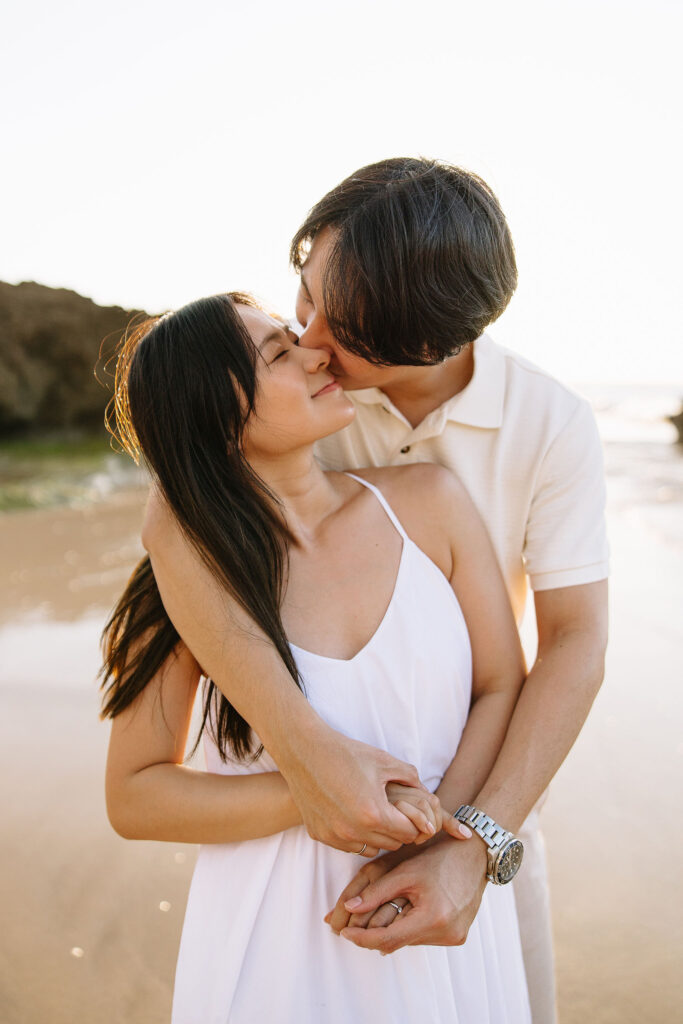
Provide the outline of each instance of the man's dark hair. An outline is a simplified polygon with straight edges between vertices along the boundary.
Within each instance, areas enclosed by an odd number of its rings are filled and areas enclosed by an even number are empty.
[[[385,365],[425,365],[438,363],[474,340],[505,310],[518,282],[513,243],[506,220],[493,192],[479,176],[447,163],[419,158],[394,158],[366,166],[345,179],[314,206],[292,240],[289,259],[300,272],[313,239],[325,228],[333,228],[333,245],[322,275],[324,312],[333,334],[345,349],[373,363]]]

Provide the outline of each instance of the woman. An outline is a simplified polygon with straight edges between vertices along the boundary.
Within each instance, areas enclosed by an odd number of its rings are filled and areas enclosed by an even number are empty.
[[[221,586],[226,607],[226,672],[249,672],[267,639],[320,716],[334,728],[416,765],[425,787],[393,784],[387,792],[404,824],[406,843],[459,836],[448,814],[478,791],[499,749],[521,684],[523,664],[511,611],[487,535],[466,495],[450,474],[431,466],[366,471],[360,476],[321,472],[313,457],[313,443],[349,423],[353,409],[328,371],[325,352],[298,349],[295,336],[242,295],[203,299],[133,332],[120,356],[116,392],[117,427],[124,446],[145,456],[167,508]],[[203,717],[208,773],[195,772],[182,765],[200,667],[165,615],[147,563],[140,565],[108,626],[105,713],[114,717],[107,774],[108,811],[114,827],[126,836],[202,843],[188,904],[177,970],[173,1019],[178,1024],[261,1020],[311,1022],[528,1021],[528,1005],[511,887],[487,893],[465,946],[457,948],[412,947],[380,960],[344,941],[322,922],[357,869],[353,856],[310,840],[283,778],[245,721],[211,681],[206,686]],[[382,926],[408,908],[398,901],[380,909],[368,926]],[[417,499],[430,484],[431,505]]]

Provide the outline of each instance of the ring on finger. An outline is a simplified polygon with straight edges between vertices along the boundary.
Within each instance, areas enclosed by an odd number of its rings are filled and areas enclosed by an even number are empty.
[[[390,905],[396,909],[398,915],[402,914],[404,908],[393,901],[388,901],[387,905]]]
[[[367,842],[365,842],[360,850],[357,855],[360,856],[364,854],[366,849],[367,849]]]

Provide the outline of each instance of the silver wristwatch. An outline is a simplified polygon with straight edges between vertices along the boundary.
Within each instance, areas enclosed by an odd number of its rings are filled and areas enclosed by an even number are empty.
[[[471,828],[487,845],[487,879],[497,885],[507,884],[516,874],[522,862],[523,854],[523,843],[510,832],[504,829],[478,808],[464,804],[452,815],[462,823]]]

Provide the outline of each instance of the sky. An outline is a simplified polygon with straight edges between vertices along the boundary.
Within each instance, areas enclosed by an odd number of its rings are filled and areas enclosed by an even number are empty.
[[[386,156],[421,155],[448,160],[478,172],[494,188],[508,217],[516,246],[521,281],[516,296],[491,334],[569,382],[683,384],[680,304],[683,159],[679,46],[683,27],[683,5],[676,0],[493,0],[481,5],[452,0],[310,0],[288,5],[269,0],[234,3],[121,0],[115,5],[86,0],[23,0],[0,15],[0,85],[4,99],[1,119],[0,280],[71,288],[101,303],[158,312],[217,291],[247,288],[287,315],[293,313],[296,278],[287,265],[288,242],[308,209],[353,169]]]

